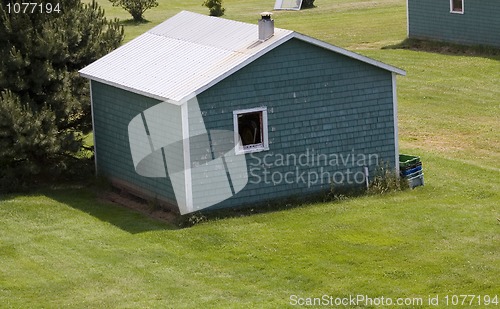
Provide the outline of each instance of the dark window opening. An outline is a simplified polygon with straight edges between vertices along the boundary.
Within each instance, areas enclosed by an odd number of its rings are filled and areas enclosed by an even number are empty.
[[[257,145],[261,145],[263,142],[262,126],[263,128],[262,112],[251,112],[251,113],[238,114],[238,130],[243,146]]]
[[[452,12],[458,12],[462,13],[463,11],[463,0],[451,0],[451,8]]]

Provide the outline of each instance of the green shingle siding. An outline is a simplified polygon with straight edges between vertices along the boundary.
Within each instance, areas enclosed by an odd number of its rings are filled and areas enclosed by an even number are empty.
[[[450,0],[408,0],[408,30],[410,38],[418,38],[439,40],[463,44],[478,45],[488,45],[496,47],[500,47],[500,1],[496,0],[484,0],[480,1],[472,0],[464,0],[464,14],[450,13]]]
[[[92,80],[92,92],[94,119],[94,132],[98,173],[107,177],[118,179],[155,193],[160,198],[173,202],[175,201],[175,196],[169,178],[150,178],[141,176],[135,172],[130,149],[128,133],[128,124],[134,117],[146,109],[160,103],[160,101],[129,92],[124,90],[100,83]]]
[[[392,84],[391,73],[361,62],[294,39],[282,45],[199,95],[198,98],[207,130],[220,129],[233,130],[233,110],[268,106],[269,151],[245,155],[250,168],[257,168],[251,164],[254,157],[263,159],[266,154],[303,154],[308,150],[323,154],[350,154],[354,148],[355,153],[371,154],[376,153],[381,160],[393,165],[395,155]],[[276,185],[262,183],[250,183],[257,178],[249,175],[250,181],[244,189],[231,198],[215,206],[220,207],[259,202],[269,199],[309,193],[330,187],[327,181],[309,187],[300,180],[291,184],[281,183]],[[295,170],[295,166],[275,166],[269,171],[284,174]],[[323,166],[324,171],[328,170],[331,174],[352,167],[349,163],[346,167],[335,167]],[[308,169],[301,168],[300,173],[307,170],[321,173],[321,166],[315,166]],[[257,174],[263,178],[261,171]],[[362,170],[361,166],[354,171]]]

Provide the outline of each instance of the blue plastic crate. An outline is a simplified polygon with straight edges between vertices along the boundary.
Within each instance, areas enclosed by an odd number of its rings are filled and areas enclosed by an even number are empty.
[[[409,187],[412,189],[418,186],[423,186],[424,184],[424,173],[420,170],[406,176],[407,181],[408,179]]]
[[[413,174],[417,172],[422,170],[422,166],[420,165],[417,166],[410,169],[404,170],[401,171],[402,175],[406,177],[407,176],[411,174]]]

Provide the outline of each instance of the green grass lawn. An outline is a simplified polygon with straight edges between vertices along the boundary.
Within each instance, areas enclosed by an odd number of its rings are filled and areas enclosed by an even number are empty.
[[[280,12],[275,14],[276,26],[295,30],[400,67],[407,71],[407,77],[398,77],[400,152],[420,155],[423,161],[426,185],[413,190],[381,196],[368,196],[336,202],[307,205],[284,211],[210,221],[185,229],[152,220],[132,211],[98,200],[92,188],[64,186],[23,194],[4,196],[0,199],[0,308],[54,307],[271,308],[287,307],[291,294],[306,297],[365,295],[372,297],[422,297],[426,308],[428,296],[438,294],[443,308],[445,295],[467,294],[500,296],[500,206],[500,104],[500,57],[472,57],[380,48],[402,41],[406,37],[405,0],[384,0],[378,1],[316,0],[317,8],[300,12]],[[205,13],[200,1],[160,1],[160,6],[144,14],[150,23],[137,26],[126,25],[127,41],[183,9]],[[259,12],[272,9],[274,1],[250,0],[246,1],[226,0],[227,18],[256,23]],[[128,14],[104,1],[98,1],[106,8],[107,16],[128,19]]]

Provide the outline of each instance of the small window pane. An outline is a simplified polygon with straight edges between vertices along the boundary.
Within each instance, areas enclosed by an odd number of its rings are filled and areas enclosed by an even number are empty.
[[[243,146],[253,145],[258,144],[262,144],[263,139],[262,132],[262,112],[254,112],[252,113],[247,113],[238,115],[238,130]]]
[[[267,107],[259,107],[242,110],[237,110],[233,111],[234,139],[235,146],[237,146],[235,149],[236,154],[244,154],[269,150],[267,120]]]
[[[452,11],[455,12],[463,12],[463,0],[451,0],[452,2]]]

